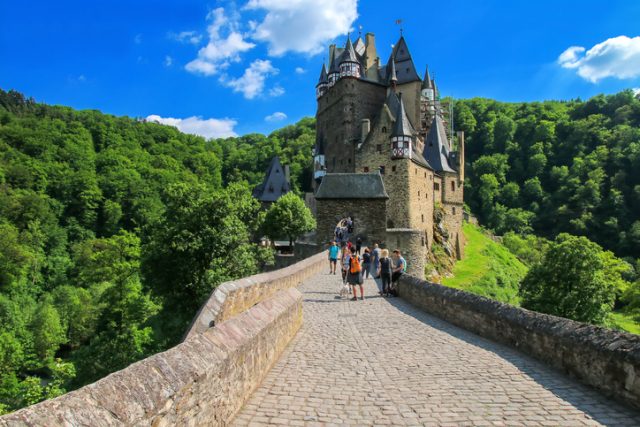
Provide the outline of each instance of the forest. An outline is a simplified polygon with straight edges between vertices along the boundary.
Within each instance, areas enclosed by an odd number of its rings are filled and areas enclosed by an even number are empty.
[[[314,119],[307,119],[266,136],[253,134],[219,141],[181,133],[175,128],[130,118],[37,103],[17,92],[0,90],[0,414],[55,396],[88,383],[178,342],[202,302],[219,283],[258,272],[262,264],[273,258],[272,252],[254,243],[265,215],[258,215],[259,205],[251,196],[252,187],[260,182],[272,156],[279,155],[285,164],[290,164],[294,189],[301,190],[309,175],[311,150],[314,140]]]
[[[315,141],[315,119],[307,118],[267,135],[254,134],[211,140],[181,133],[175,128],[137,119],[38,103],[17,92],[0,90],[0,414],[74,389],[178,342],[202,302],[220,282],[255,273],[273,258],[271,251],[255,244],[255,237],[265,232],[264,216],[251,194],[275,154],[290,167],[294,193],[309,191],[312,147]],[[533,270],[554,238],[563,233],[585,237],[624,260],[624,272],[616,260],[616,270],[627,284],[639,284],[640,226],[640,103],[629,90],[618,94],[564,102],[504,103],[486,99],[456,100],[454,113],[455,127],[466,132],[466,204],[486,228],[505,237],[505,245]],[[632,310],[640,323],[640,285],[617,290],[615,308]],[[557,248],[574,244],[570,238],[562,236]]]

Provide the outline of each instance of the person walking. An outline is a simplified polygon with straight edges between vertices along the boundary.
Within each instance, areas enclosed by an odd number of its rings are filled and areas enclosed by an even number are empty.
[[[353,296],[352,300],[355,301],[357,300],[356,286],[359,286],[360,290],[360,299],[364,301],[364,293],[362,275],[362,268],[359,257],[357,256],[355,248],[351,248],[351,255],[349,259],[349,266],[347,276],[347,282],[352,286],[353,292]]]
[[[342,251],[341,264],[341,270],[343,283],[347,283],[347,275],[349,268],[349,264],[351,255],[350,251],[345,249],[344,247]]]
[[[356,240],[356,251],[357,255],[360,255],[361,253],[362,244],[362,240],[359,236]]]
[[[381,251],[379,247],[378,243],[374,243],[373,248],[371,255],[371,266],[370,264],[371,272],[371,276],[373,276],[377,286],[379,290],[379,294],[382,295],[383,288],[382,283],[377,272],[379,268],[380,256]]]
[[[331,245],[329,248],[329,257],[330,269],[329,274],[336,274],[336,270],[337,262],[339,254],[339,248],[334,240],[331,241]]]
[[[391,260],[389,257],[389,251],[386,249],[382,249],[379,261],[379,265],[377,270],[377,274],[380,278],[382,287],[382,295],[386,297],[390,296],[390,287],[392,275],[392,265]]]
[[[362,256],[362,270],[363,280],[369,277],[370,273],[371,263],[371,254],[369,249],[367,248],[366,247]],[[373,274],[370,275],[373,277]]]

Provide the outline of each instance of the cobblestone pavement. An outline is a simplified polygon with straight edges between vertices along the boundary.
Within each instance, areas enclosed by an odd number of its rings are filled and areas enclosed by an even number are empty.
[[[348,425],[519,426],[640,425],[640,414],[607,399],[590,389],[516,351],[484,339],[424,313],[398,298],[385,299],[377,296],[377,289],[372,279],[365,280],[365,301],[339,300],[340,276],[323,273],[308,280],[299,288],[304,295],[304,325],[234,421],[234,425]]]

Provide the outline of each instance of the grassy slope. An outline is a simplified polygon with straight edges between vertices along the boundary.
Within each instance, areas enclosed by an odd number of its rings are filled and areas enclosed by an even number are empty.
[[[519,283],[527,271],[527,267],[522,263],[506,248],[485,235],[480,228],[465,222],[463,230],[466,238],[465,255],[464,259],[456,263],[453,271],[454,277],[443,279],[443,285],[465,290],[500,301],[517,305],[519,301],[517,296]]]
[[[443,278],[442,283],[447,286],[468,291],[500,301],[519,306],[519,300],[517,295],[519,282],[526,275],[527,267],[523,264],[505,247],[485,235],[480,228],[471,224],[465,223],[463,229],[467,242],[465,249],[465,258],[456,263],[453,271],[454,277],[448,278]],[[640,323],[633,314],[622,311],[612,312],[607,322],[607,326],[640,335]]]

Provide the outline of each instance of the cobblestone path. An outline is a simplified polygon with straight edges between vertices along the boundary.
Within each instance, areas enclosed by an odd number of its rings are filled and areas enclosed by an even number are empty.
[[[398,298],[386,299],[377,296],[377,289],[372,279],[365,280],[365,301],[339,300],[340,276],[323,273],[310,279],[299,288],[304,296],[304,325],[235,420],[233,425],[349,425],[518,426],[640,425],[640,414],[625,408],[532,359],[506,347],[481,338],[424,313]]]

